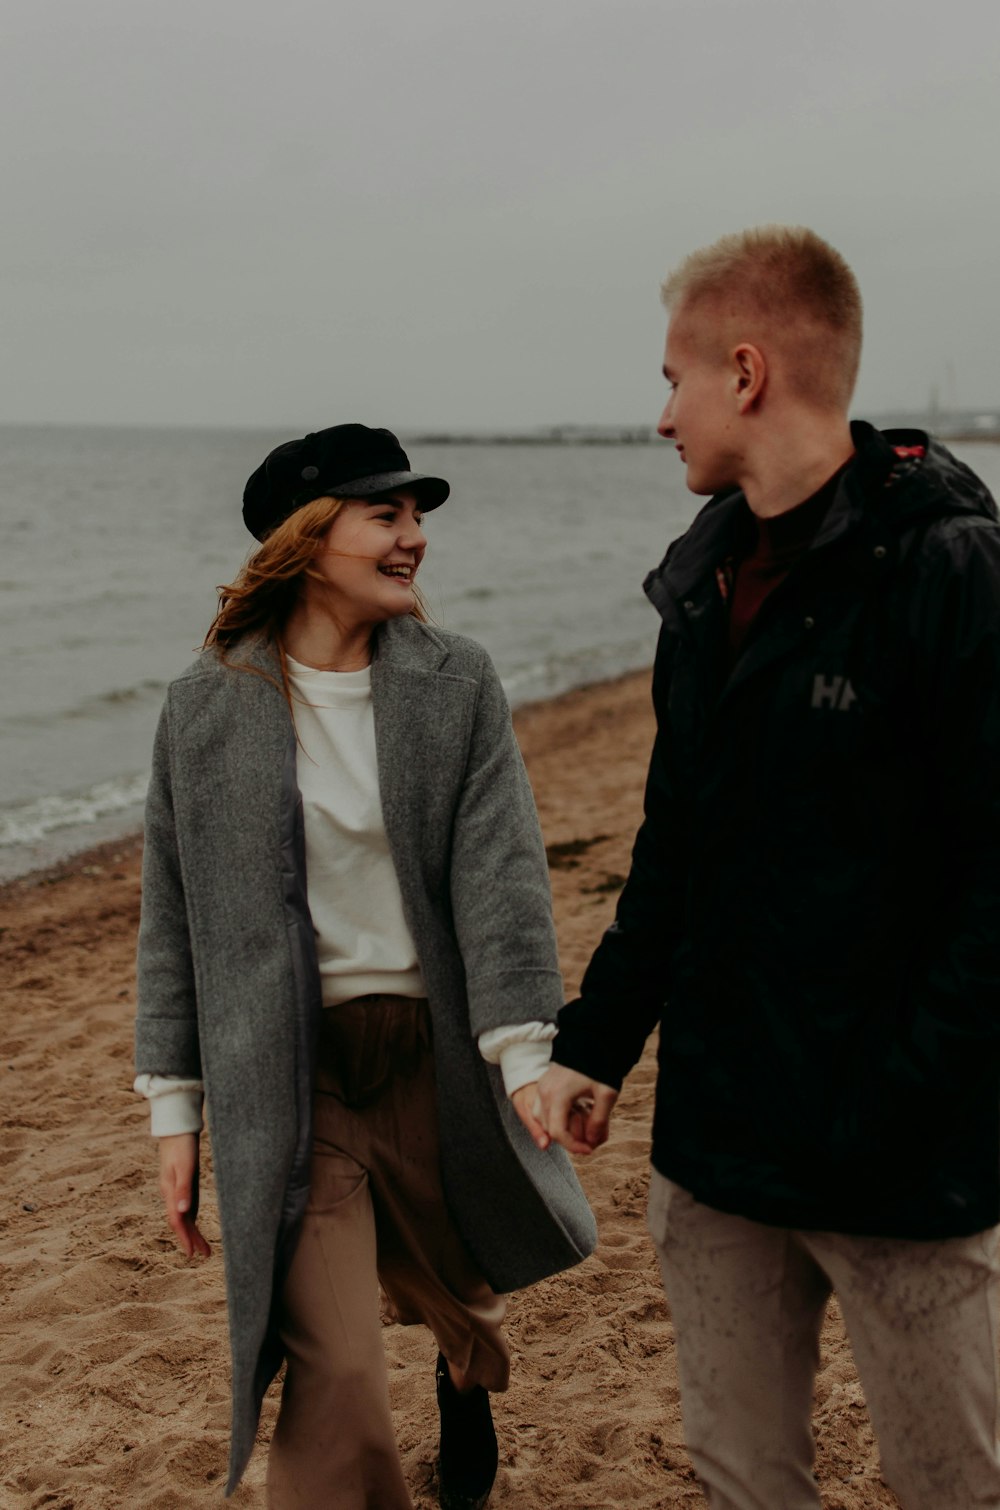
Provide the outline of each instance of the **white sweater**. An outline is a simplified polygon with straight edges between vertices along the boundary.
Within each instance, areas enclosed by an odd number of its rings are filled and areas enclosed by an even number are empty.
[[[379,794],[370,670],[339,672],[316,670],[287,658],[298,739],[297,779],[303,802],[309,904],[315,930],[323,1003],[329,1007],[361,995],[380,994],[421,997],[425,990],[385,832]],[[549,1061],[556,1026],[535,1022],[498,1028],[479,1036],[479,1048],[486,1061],[500,1065],[507,1094],[540,1077]],[[137,1077],[134,1088],[150,1100],[153,1136],[201,1131],[203,1090],[202,1082],[148,1074]]]

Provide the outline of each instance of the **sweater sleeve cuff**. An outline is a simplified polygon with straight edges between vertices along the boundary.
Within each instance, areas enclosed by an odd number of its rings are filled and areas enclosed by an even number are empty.
[[[478,1042],[481,1054],[486,1061],[499,1065],[506,1093],[510,1096],[523,1086],[539,1079],[549,1065],[551,1054],[551,1043],[556,1031],[555,1024],[532,1022],[493,1029],[480,1035]]]
[[[551,1041],[511,1044],[500,1053],[500,1068],[508,1098],[525,1085],[539,1080],[549,1066],[551,1055]]]
[[[151,1116],[151,1135],[157,1137],[200,1133],[203,1127],[203,1089],[201,1081],[187,1080],[170,1077],[145,1074],[136,1077],[134,1089],[149,1100]]]

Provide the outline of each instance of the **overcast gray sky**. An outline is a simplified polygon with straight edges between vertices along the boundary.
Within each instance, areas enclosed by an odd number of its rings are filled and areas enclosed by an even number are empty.
[[[925,405],[933,384],[946,404],[1000,407],[997,301],[1000,272],[1000,2],[989,0],[309,0],[3,0],[0,12],[0,309],[3,349],[0,420],[312,427],[353,418],[410,430],[653,420],[662,404],[660,278],[687,250],[744,225],[772,220],[809,223],[845,252],[862,281],[868,334],[856,410]]]

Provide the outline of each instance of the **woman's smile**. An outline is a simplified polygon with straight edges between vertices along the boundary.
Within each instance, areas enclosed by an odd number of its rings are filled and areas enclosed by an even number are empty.
[[[346,500],[327,531],[323,547],[315,561],[317,572],[333,595],[331,602],[341,625],[372,625],[411,611],[414,603],[413,586],[426,546],[420,507],[414,490],[401,489],[391,494],[368,500]],[[381,580],[373,583],[373,570]]]

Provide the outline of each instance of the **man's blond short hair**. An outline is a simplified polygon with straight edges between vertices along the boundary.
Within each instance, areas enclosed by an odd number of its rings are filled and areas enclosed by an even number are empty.
[[[788,379],[802,397],[814,403],[846,409],[856,382],[862,340],[862,301],[856,278],[843,257],[813,231],[799,226],[765,225],[727,236],[690,254],[665,280],[660,293],[667,310],[705,313],[718,328],[718,339],[728,347],[736,340],[763,341],[779,348],[787,358]]]

